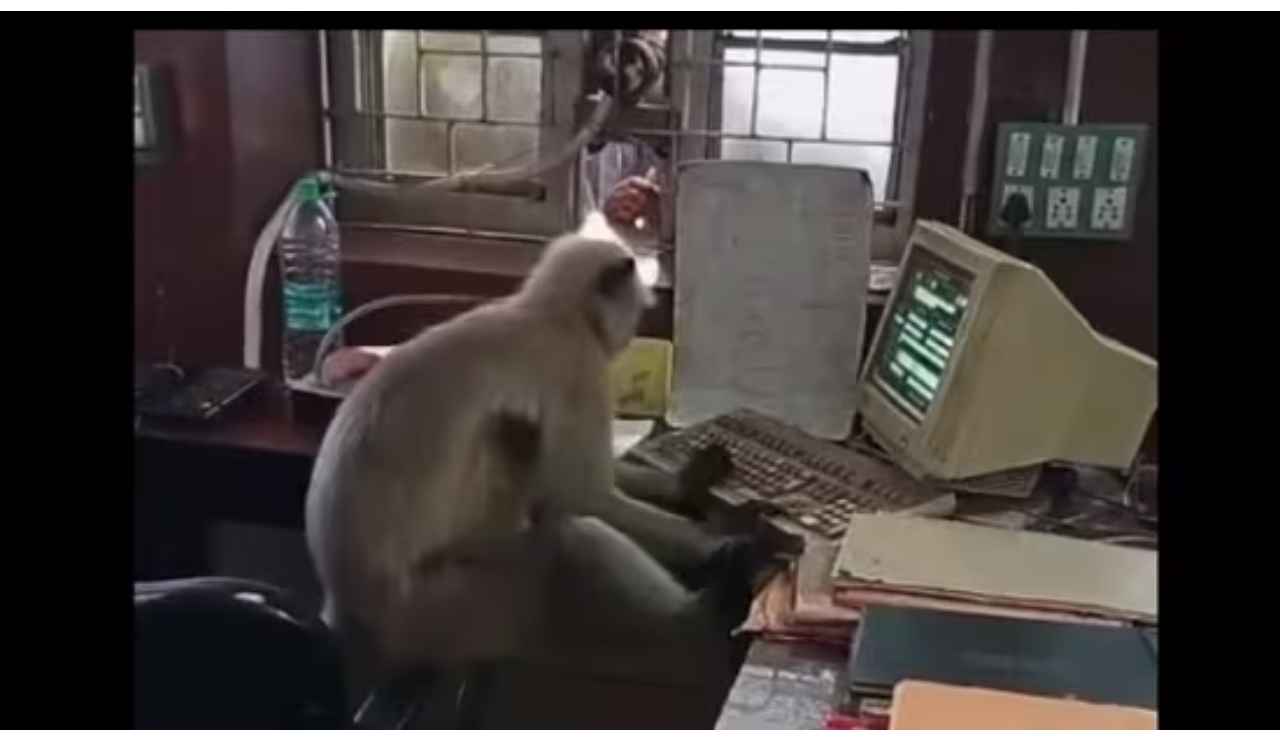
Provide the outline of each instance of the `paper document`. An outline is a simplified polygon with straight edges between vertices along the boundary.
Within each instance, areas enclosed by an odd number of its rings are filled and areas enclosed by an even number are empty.
[[[681,428],[745,407],[774,417],[819,438],[842,439],[851,431],[865,319],[873,209],[870,183],[865,172],[849,168],[740,161],[693,162],[681,169],[678,189],[674,343],[674,375],[669,423]]]

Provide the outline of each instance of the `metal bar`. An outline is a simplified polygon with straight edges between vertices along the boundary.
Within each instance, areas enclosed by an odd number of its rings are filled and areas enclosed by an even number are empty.
[[[830,90],[830,86],[833,34],[833,30],[827,29],[826,51],[823,68],[823,93],[820,138],[825,140],[827,135]],[[790,161],[790,147],[789,152],[788,161]]]
[[[1088,39],[1088,30],[1073,30],[1070,39],[1067,80],[1064,98],[1063,123],[1067,125],[1077,125],[1079,121],[1080,111],[1082,100],[1083,78]]]
[[[761,59],[763,43],[763,34],[762,30],[756,30],[756,44],[755,67],[753,78],[752,107],[750,130],[750,134],[754,137],[757,132],[759,89],[761,73]]]
[[[897,59],[896,71],[897,77],[893,106],[892,135],[895,141],[900,141],[904,138],[906,102],[910,88],[909,72],[912,62],[912,46],[904,31],[904,37],[908,39]],[[899,192],[899,184],[902,158],[899,156],[892,159],[889,166],[885,186],[886,195],[891,194],[897,196]]]
[[[702,136],[714,138],[731,138],[758,141],[768,141],[806,143],[825,143],[852,146],[860,146],[898,148],[901,144],[893,141],[846,139],[833,138],[821,139],[813,137],[795,136],[788,137],[764,134],[753,135],[717,130],[689,130],[638,128],[627,128],[624,132],[638,135],[665,136],[673,133],[690,136]]]
[[[349,118],[363,118],[386,119],[447,123],[464,123],[493,126],[508,126],[532,128],[548,128],[546,124],[534,121],[500,120],[485,121],[477,118],[468,118],[437,116],[405,114],[385,111],[381,112],[341,110],[324,110],[321,114],[338,119]]]
[[[877,43],[840,41],[832,40],[831,47],[835,53],[844,54],[879,55],[894,55],[900,52],[905,43],[905,37],[901,37]],[[779,39],[763,39],[762,49],[774,50],[807,51],[822,53],[826,45],[821,41]],[[726,47],[748,48],[754,44],[756,40],[732,36],[722,36],[721,41]]]
[[[446,125],[446,172],[451,175],[455,172],[456,165],[455,160],[455,137],[454,137],[456,122],[450,120]]]
[[[993,43],[993,30],[979,30],[977,38],[977,47],[975,56],[973,84],[969,113],[969,125],[962,179],[962,194],[960,206],[960,229],[969,233],[972,225],[976,222],[976,215],[972,211],[978,186],[979,155],[982,133],[984,128],[988,106],[991,54]]]
[[[787,140],[786,145],[786,161],[788,164],[792,163],[794,140]]]
[[[480,72],[481,112],[481,121],[488,121],[488,107],[487,103],[488,95],[487,83],[488,61],[488,55],[487,51],[488,43],[488,32],[483,29],[480,33],[481,51]]]
[[[327,30],[318,30],[318,35],[320,74],[320,94],[322,106],[322,110],[328,110],[331,106],[330,90],[331,84],[329,73],[329,60],[327,36]],[[322,116],[323,153],[325,169],[332,169],[334,160],[334,151],[332,121],[328,116]]]
[[[758,64],[749,62],[709,60],[703,63],[694,62],[703,66],[736,67],[759,67],[764,69],[777,70],[788,70],[818,73],[823,71],[823,67],[819,66],[792,64],[774,64],[762,63]]]
[[[425,49],[419,47],[418,52],[422,55],[454,56],[465,57],[484,56],[492,58],[517,58],[540,59],[546,56],[545,52],[534,53],[528,52],[505,52],[465,50]]]
[[[423,94],[423,89],[424,77],[423,73],[425,64],[424,53],[419,49],[415,55],[415,111],[420,116],[429,114],[425,107],[425,97]]]

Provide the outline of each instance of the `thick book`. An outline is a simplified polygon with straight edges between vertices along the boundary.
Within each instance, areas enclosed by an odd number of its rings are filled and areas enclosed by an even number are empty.
[[[1136,628],[1075,624],[892,607],[872,606],[866,610],[852,645],[849,672],[850,692],[862,696],[890,696],[898,682],[912,679],[1127,706],[1156,708],[1157,654],[1149,637]]]

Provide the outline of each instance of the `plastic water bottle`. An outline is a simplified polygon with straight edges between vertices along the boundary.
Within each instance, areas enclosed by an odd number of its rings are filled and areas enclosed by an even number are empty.
[[[287,380],[300,380],[312,371],[321,339],[342,314],[340,274],[340,243],[338,225],[325,201],[320,182],[309,176],[298,184],[298,202],[286,221],[277,245],[283,284],[283,369]]]

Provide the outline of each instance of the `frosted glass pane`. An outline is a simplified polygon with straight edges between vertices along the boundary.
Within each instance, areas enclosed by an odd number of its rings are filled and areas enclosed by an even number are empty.
[[[439,51],[480,51],[480,34],[475,32],[420,31],[418,35],[419,46],[424,50]]]
[[[386,112],[404,115],[418,115],[417,73],[418,52],[414,33],[406,31],[384,31],[382,47],[383,75],[383,107]]]
[[[885,200],[889,169],[892,156],[892,148],[887,146],[863,146],[817,143],[798,143],[794,144],[791,161],[795,163],[835,165],[866,170],[872,182],[874,198],[878,200]]]
[[[477,56],[458,56],[424,53],[421,59],[422,102],[424,115],[453,118],[479,118],[481,114],[481,59]]]
[[[860,140],[891,141],[893,137],[895,103],[898,79],[898,61],[896,56],[845,56],[834,56],[832,62],[828,111],[828,137]]]
[[[537,128],[493,125],[463,125],[455,127],[455,168],[464,170],[491,164],[498,168],[514,167],[531,161],[536,158],[539,135]]]
[[[748,139],[724,138],[721,145],[721,158],[731,160],[752,160],[782,162],[786,162],[786,145],[782,142]]]
[[[869,43],[879,43],[896,38],[902,35],[902,31],[898,30],[834,30],[833,35],[834,40],[839,41]]]
[[[542,38],[535,36],[528,36],[504,34],[489,34],[487,48],[490,53],[507,53],[540,54],[542,49]]]
[[[820,70],[825,65],[825,53],[801,51],[769,49],[763,49],[761,55],[761,62],[766,65],[784,65],[813,67]]]
[[[446,124],[437,122],[407,120],[403,119],[389,119],[385,121],[386,131],[387,164],[390,170],[425,175],[444,175],[447,171]]]
[[[756,132],[762,135],[817,138],[821,132],[821,112],[823,88],[823,77],[822,73],[793,70],[762,69],[760,73],[758,101],[759,109]]]
[[[489,119],[499,121],[538,122],[541,108],[541,62],[535,59],[515,58],[489,58],[488,63],[488,77],[486,81]]]
[[[725,67],[723,73],[722,112],[722,130],[735,133],[750,133],[750,124],[754,68],[740,67]]]

